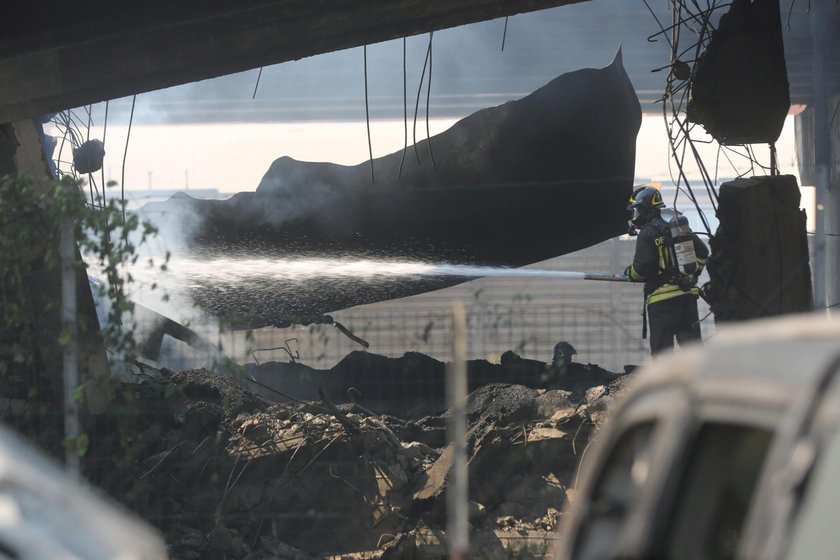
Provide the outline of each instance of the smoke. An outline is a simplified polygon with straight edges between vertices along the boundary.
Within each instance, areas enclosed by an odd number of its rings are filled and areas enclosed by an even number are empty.
[[[652,19],[645,20],[646,28],[627,22],[614,2],[597,0],[509,18],[504,53],[501,49],[504,19],[495,20],[434,32],[430,117],[463,117],[485,107],[520,98],[563,73],[583,67],[602,67],[611,60],[620,43],[625,47],[625,65],[629,68],[644,66],[646,70],[659,66],[667,57],[665,44],[647,44],[646,36],[657,31]],[[133,125],[227,122],[361,121],[365,119],[363,64],[361,47],[267,67],[263,70],[256,98],[252,99],[258,69],[137,95]],[[194,277],[178,270],[178,264],[189,251],[189,240],[200,219],[189,204],[169,204],[165,215],[153,204],[143,209],[143,216],[152,220],[161,232],[143,251],[137,263],[162,262],[168,251],[173,257],[169,271],[132,269],[137,288],[132,294],[137,301],[180,322],[186,322],[210,336],[218,326],[195,309],[189,294]],[[274,192],[287,202],[267,215],[263,208],[248,208],[276,226],[330,203],[339,203],[344,193],[325,177],[306,183],[303,179],[313,177],[301,166],[267,172],[259,189]],[[367,47],[369,105],[372,119],[403,119],[403,41],[399,39]],[[128,124],[131,97],[109,102],[106,166],[118,171],[126,138],[114,134],[118,126]],[[406,38],[408,116],[411,121],[429,37],[424,35]],[[91,138],[104,137],[104,103],[93,106]],[[423,84],[419,118],[424,118],[426,88]],[[329,175],[329,164],[320,164],[323,172]],[[161,301],[161,294],[168,294],[169,301]],[[283,158],[271,166],[282,166]]]
[[[430,112],[432,116],[461,118],[481,108],[518,98],[565,72],[586,67],[601,67],[612,58],[620,44],[624,46],[626,67],[649,70],[667,63],[667,46],[664,40],[649,44],[647,36],[659,30],[651,16],[636,9],[626,12],[612,0],[596,0],[509,17],[504,51],[501,52],[504,18],[434,32],[432,91]],[[256,97],[252,99],[259,69],[255,69],[138,95],[134,121],[139,124],[214,122],[281,122],[327,120],[365,120],[362,48],[358,47],[264,67]],[[403,115],[403,40],[399,39],[367,46],[370,118],[402,119]],[[411,119],[428,42],[428,34],[406,38],[407,85]],[[131,98],[113,103],[111,119],[126,123]],[[665,84],[661,72],[650,79]],[[667,13],[656,6],[661,19]],[[425,84],[421,106],[425,105]]]

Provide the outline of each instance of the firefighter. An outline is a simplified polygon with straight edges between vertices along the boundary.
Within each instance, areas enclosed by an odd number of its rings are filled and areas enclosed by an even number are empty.
[[[631,281],[644,283],[643,339],[647,334],[648,321],[650,328],[650,346],[652,355],[674,347],[674,338],[681,344],[701,339],[697,302],[699,293],[697,279],[703,268],[709,253],[702,241],[688,227],[686,218],[676,213],[670,223],[665,221],[660,212],[665,206],[660,191],[653,186],[645,186],[636,190],[631,197],[627,209],[632,212],[630,233],[638,235],[633,263],[624,271]]]

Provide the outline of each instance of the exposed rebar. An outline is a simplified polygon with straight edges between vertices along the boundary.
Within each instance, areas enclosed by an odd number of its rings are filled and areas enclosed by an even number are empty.
[[[252,96],[252,100],[255,99],[260,81],[263,69],[263,67],[260,67],[259,70]]]
[[[366,119],[367,135],[369,150],[369,159],[371,178],[372,183],[375,183],[373,163],[372,145],[370,129],[369,107],[368,86],[366,45],[363,46],[364,68],[364,77],[365,99],[365,107]]]
[[[426,110],[426,115],[425,113],[426,120],[427,146],[434,171],[437,171],[436,163],[434,159],[430,134],[429,119],[430,98],[432,78],[432,65],[433,59],[432,44],[433,32],[430,32],[428,49],[429,73],[427,83]]]
[[[127,131],[124,153],[122,162],[121,179],[121,194],[123,226],[124,228],[125,222],[125,167],[129,143],[136,100],[136,93],[132,98],[132,102],[129,121]]]

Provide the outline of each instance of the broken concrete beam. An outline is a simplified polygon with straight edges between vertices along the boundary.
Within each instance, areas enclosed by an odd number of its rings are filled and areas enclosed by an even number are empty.
[[[722,184],[719,193],[719,205],[717,213],[720,224],[711,242],[712,253],[708,266],[711,281],[706,293],[717,322],[744,320],[800,312],[810,311],[812,307],[812,293],[805,211],[799,209],[800,195],[796,177],[789,175],[738,179]]]
[[[352,259],[503,266],[520,266],[574,251],[623,233],[626,229],[626,202],[633,185],[636,137],[641,121],[640,105],[622,65],[620,53],[610,65],[601,69],[584,69],[564,74],[523,98],[473,113],[434,137],[418,142],[401,167],[403,150],[354,166],[279,158],[269,167],[256,192],[242,192],[227,200],[196,200],[182,194],[161,203],[149,203],[142,209],[150,216],[170,216],[177,231],[194,222],[190,245],[211,252],[218,246],[231,247],[241,257],[259,253],[262,258],[307,258],[312,255]],[[341,308],[415,294],[464,282],[470,278],[409,273],[373,278],[346,275],[308,281],[308,289],[298,279],[277,274],[268,285],[236,286],[237,298],[229,298],[219,286],[203,287],[192,295],[203,308],[236,323],[252,312],[251,327],[282,324],[290,318],[324,314]]]

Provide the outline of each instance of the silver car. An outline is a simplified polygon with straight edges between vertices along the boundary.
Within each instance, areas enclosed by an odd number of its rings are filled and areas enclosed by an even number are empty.
[[[813,315],[758,322],[722,330],[707,346],[692,348],[654,360],[642,370],[584,457],[578,486],[564,520],[554,558],[581,560],[777,560],[840,560],[840,379],[840,324]]]

